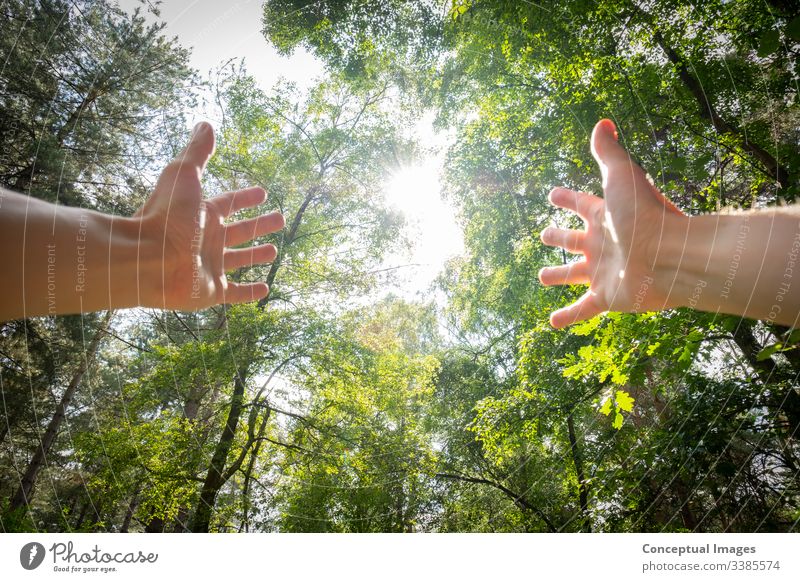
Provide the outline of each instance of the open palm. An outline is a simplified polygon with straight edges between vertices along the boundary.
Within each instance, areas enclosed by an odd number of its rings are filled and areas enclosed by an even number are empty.
[[[582,218],[586,228],[582,231],[548,227],[541,236],[543,242],[584,256],[583,260],[571,264],[543,268],[539,276],[544,285],[589,284],[589,290],[576,302],[553,313],[550,319],[554,327],[561,328],[609,310],[631,312],[658,310],[670,307],[667,293],[660,291],[665,286],[653,284],[661,276],[653,267],[667,221],[684,220],[685,216],[654,187],[644,172],[618,143],[614,123],[606,119],[597,123],[591,136],[591,150],[602,172],[604,198],[559,187],[551,191],[549,198],[553,205],[572,211]]]
[[[214,129],[207,123],[200,123],[195,129],[189,143],[181,154],[164,169],[151,196],[136,215],[140,222],[139,252],[140,260],[140,303],[147,306],[171,309],[194,310],[217,304],[244,302],[263,298],[270,292],[266,283],[237,283],[228,281],[225,273],[255,264],[271,262],[277,257],[275,245],[267,244],[243,248],[231,248],[284,227],[284,217],[279,213],[271,213],[225,225],[225,219],[240,210],[265,202],[266,193],[261,187],[229,192],[204,201],[200,180],[207,163],[215,149]]]

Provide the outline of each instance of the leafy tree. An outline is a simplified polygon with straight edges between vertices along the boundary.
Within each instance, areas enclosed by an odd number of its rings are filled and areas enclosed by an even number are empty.
[[[190,85],[194,82],[186,51],[161,35],[163,25],[147,25],[139,11],[130,16],[102,1],[67,3],[58,1],[36,2],[21,0],[3,4],[3,39],[0,44],[4,59],[0,97],[0,130],[5,144],[0,162],[0,185],[59,203],[130,214],[146,192],[148,175],[161,154],[172,149],[171,137],[183,123],[182,112],[172,106],[179,102],[191,103]],[[5,402],[0,433],[7,446],[2,452],[4,464],[15,467],[17,477],[4,482],[2,488],[10,500],[7,511],[24,513],[33,498],[35,482],[70,413],[68,404],[75,396],[98,348],[91,336],[104,333],[102,321],[96,314],[82,318],[73,316],[5,323],[2,334],[2,388]]]
[[[774,2],[707,2],[700,7],[669,1],[639,3],[626,0],[563,2],[550,7],[498,0],[448,2],[432,43],[440,52],[415,64],[402,56],[414,49],[394,46],[375,33],[376,26],[400,31],[411,27],[414,3],[386,4],[378,19],[381,25],[343,11],[340,3],[323,3],[309,16],[314,24],[303,29],[276,20],[265,31],[279,43],[308,46],[335,68],[343,68],[338,55],[354,53],[344,38],[322,26],[327,9],[335,4],[339,29],[369,40],[374,69],[385,65],[426,80],[417,96],[458,133],[446,160],[446,193],[462,214],[467,256],[452,263],[440,279],[450,301],[448,322],[471,357],[446,360],[438,387],[471,386],[480,377],[479,391],[455,391],[464,398],[457,421],[443,425],[454,446],[444,449],[442,473],[456,488],[446,498],[484,528],[489,522],[486,515],[461,501],[475,496],[477,487],[503,493],[522,513],[516,522],[503,518],[504,528],[569,529],[792,529],[798,498],[791,468],[797,455],[797,348],[789,348],[785,359],[775,352],[790,338],[786,330],[758,322],[697,314],[687,310],[637,316],[606,315],[566,332],[549,331],[545,314],[573,300],[577,290],[544,290],[535,283],[540,267],[568,258],[538,244],[538,234],[550,222],[564,220],[546,204],[545,192],[558,183],[574,189],[599,191],[598,175],[587,149],[588,131],[599,117],[612,116],[623,131],[621,138],[661,188],[687,213],[796,200],[799,153],[796,151],[796,91],[797,6]],[[740,476],[756,474],[750,429],[780,461],[760,480],[738,486]],[[724,434],[726,446],[704,457],[709,434]],[[776,480],[783,500],[770,505],[770,482]],[[285,10],[285,3],[268,2],[265,18]],[[714,404],[699,414],[693,404],[701,396]],[[745,505],[756,513],[746,516],[729,503]],[[742,451],[731,475],[731,450]],[[543,468],[540,476],[530,472],[531,463]],[[703,434],[685,431],[686,422]]]
[[[299,445],[288,451],[281,485],[278,489],[280,515],[277,525],[281,531],[409,532],[425,526],[431,507],[431,476],[435,455],[426,426],[425,419],[433,388],[432,380],[438,367],[437,358],[417,348],[431,338],[430,318],[424,307],[388,300],[373,308],[346,314],[344,335],[349,341],[313,361],[298,383],[312,395],[305,405],[308,412],[305,419],[291,423],[290,430],[298,436],[292,440]]]
[[[676,204],[688,214],[797,200],[797,73],[800,22],[796,1],[683,3],[672,0],[571,0],[548,6],[499,0],[410,1],[268,0],[264,7],[263,32],[284,55],[301,45],[325,60],[329,71],[307,93],[285,82],[267,91],[237,65],[222,66],[212,86],[219,109],[218,148],[205,176],[207,194],[259,184],[288,219],[285,231],[264,238],[280,247],[278,261],[232,272],[233,281],[265,280],[272,293],[258,304],[217,307],[197,313],[135,311],[4,323],[0,328],[0,464],[3,468],[1,528],[7,531],[474,531],[497,532],[624,531],[791,531],[799,521],[800,334],[769,323],[683,310],[635,315],[609,313],[560,332],[549,327],[546,314],[576,298],[579,288],[543,289],[536,281],[541,267],[570,258],[539,243],[539,232],[551,222],[574,227],[544,196],[556,184],[599,193],[599,176],[587,147],[589,129],[602,115],[616,119],[623,142]],[[17,0],[3,5],[0,127],[7,147],[0,162],[0,185],[69,204],[129,213],[148,190],[148,177],[171,153],[198,80],[186,65],[187,53],[137,13],[129,16],[99,0],[75,2]],[[443,190],[463,226],[466,253],[448,263],[435,284],[443,305],[406,301],[384,292],[393,285],[383,262],[388,250],[405,244],[402,217],[385,207],[381,187],[391,169],[420,155],[408,129],[426,107],[454,137],[444,160]]]

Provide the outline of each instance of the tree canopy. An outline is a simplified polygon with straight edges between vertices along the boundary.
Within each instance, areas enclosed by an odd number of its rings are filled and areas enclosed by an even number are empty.
[[[554,185],[599,193],[601,180],[587,145],[590,130],[601,116],[615,120],[625,146],[680,209],[691,215],[727,208],[757,208],[797,201],[800,170],[799,64],[800,6],[793,1],[572,0],[544,5],[503,0],[320,0],[266,0],[261,25],[265,39],[285,55],[302,46],[326,63],[326,75],[305,92],[288,83],[262,88],[244,67],[228,63],[207,86],[219,108],[218,145],[205,182],[208,193],[260,184],[286,217],[287,229],[264,239],[280,249],[276,263],[234,272],[233,281],[266,280],[273,292],[259,303],[187,313],[142,310],[0,323],[0,500],[0,529],[7,531],[290,531],[351,532],[794,531],[800,523],[800,333],[770,323],[680,309],[638,315],[609,313],[564,330],[551,329],[546,315],[578,297],[580,288],[543,288],[536,273],[566,258],[538,240],[546,225],[571,221],[546,202]],[[62,203],[130,214],[147,193],[150,173],[174,153],[201,80],[188,64],[188,52],[140,14],[126,14],[102,0],[5,2],[0,47],[6,63],[0,75],[1,186]],[[452,136],[443,158],[442,191],[463,229],[465,252],[446,264],[431,290],[415,300],[402,297],[384,259],[410,242],[402,215],[386,204],[381,188],[392,171],[425,150],[409,129],[425,110]]]

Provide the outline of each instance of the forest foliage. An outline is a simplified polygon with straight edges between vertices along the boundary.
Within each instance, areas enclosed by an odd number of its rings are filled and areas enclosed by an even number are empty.
[[[242,66],[228,65],[206,80],[189,67],[189,53],[140,13],[126,14],[104,0],[11,0],[1,6],[0,186],[61,203],[130,215],[146,196],[154,173],[177,151],[200,87],[213,93],[222,117],[205,185],[208,195],[254,184],[268,189],[268,205],[285,213],[287,229],[264,239],[280,248],[276,263],[237,270],[232,280],[266,280],[273,292],[258,304],[223,306],[196,313],[137,310],[0,323],[0,531],[353,532],[792,531],[800,522],[800,334],[773,324],[682,309],[642,314],[606,314],[562,331],[549,327],[547,314],[577,298],[581,288],[545,289],[536,280],[540,268],[566,259],[538,241],[542,228],[571,220],[548,205],[546,194],[555,185],[600,193],[599,176],[587,146],[591,127],[604,116],[617,122],[621,140],[666,195],[688,214],[795,202],[800,178],[800,7],[795,0],[684,1],[668,0],[569,0],[544,4],[501,0],[266,0],[262,25],[265,39],[286,55],[303,46],[326,64],[326,74],[305,92],[288,83],[261,88]],[[413,302],[394,294],[383,259],[408,242],[402,215],[385,204],[381,186],[398,164],[413,163],[423,149],[408,130],[426,110],[454,136],[444,157],[442,188],[463,229],[465,252],[448,263],[425,298]]]

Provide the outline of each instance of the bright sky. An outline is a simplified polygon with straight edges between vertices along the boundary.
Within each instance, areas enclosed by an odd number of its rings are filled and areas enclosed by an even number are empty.
[[[280,56],[261,34],[262,0],[230,0],[223,2],[212,0],[165,0],[160,4],[161,19],[167,24],[165,34],[177,37],[180,44],[192,50],[191,64],[204,75],[227,60],[244,58],[248,72],[256,78],[262,88],[268,90],[282,77],[296,83],[301,89],[310,86],[315,78],[323,74],[323,65],[304,49],[297,50],[290,58]],[[425,116],[417,124],[415,131],[420,142],[436,149],[421,165],[405,168],[386,179],[385,194],[387,201],[405,214],[414,246],[410,256],[397,253],[387,258],[383,268],[412,264],[397,271],[400,286],[391,291],[409,300],[418,294],[427,295],[426,291],[447,259],[463,251],[462,233],[455,219],[455,211],[440,198],[439,178],[446,138],[433,132],[431,116]],[[138,0],[118,0],[120,7],[130,12],[142,3]],[[204,111],[197,111],[195,116],[188,121],[192,124],[206,117]]]
[[[420,119],[415,128],[415,133],[420,143],[432,149],[431,154],[415,166],[402,168],[386,180],[384,191],[387,203],[403,212],[406,218],[410,237],[414,244],[410,258],[395,254],[386,260],[389,265],[409,264],[414,265],[397,273],[400,280],[399,295],[411,299],[416,293],[428,297],[428,288],[448,259],[463,252],[463,237],[461,229],[457,222],[454,208],[442,199],[440,193],[440,176],[448,136],[434,133],[432,125],[433,115],[428,115]]]
[[[176,36],[184,47],[192,48],[192,65],[204,74],[231,58],[238,59],[245,57],[248,72],[256,78],[265,89],[269,89],[281,76],[293,81],[303,88],[309,86],[315,77],[323,73],[322,64],[305,50],[299,50],[290,58],[282,58],[261,34],[262,0],[164,0],[159,6],[162,21],[166,23],[165,34],[170,37]],[[118,0],[120,7],[129,12],[142,5],[141,0]]]

